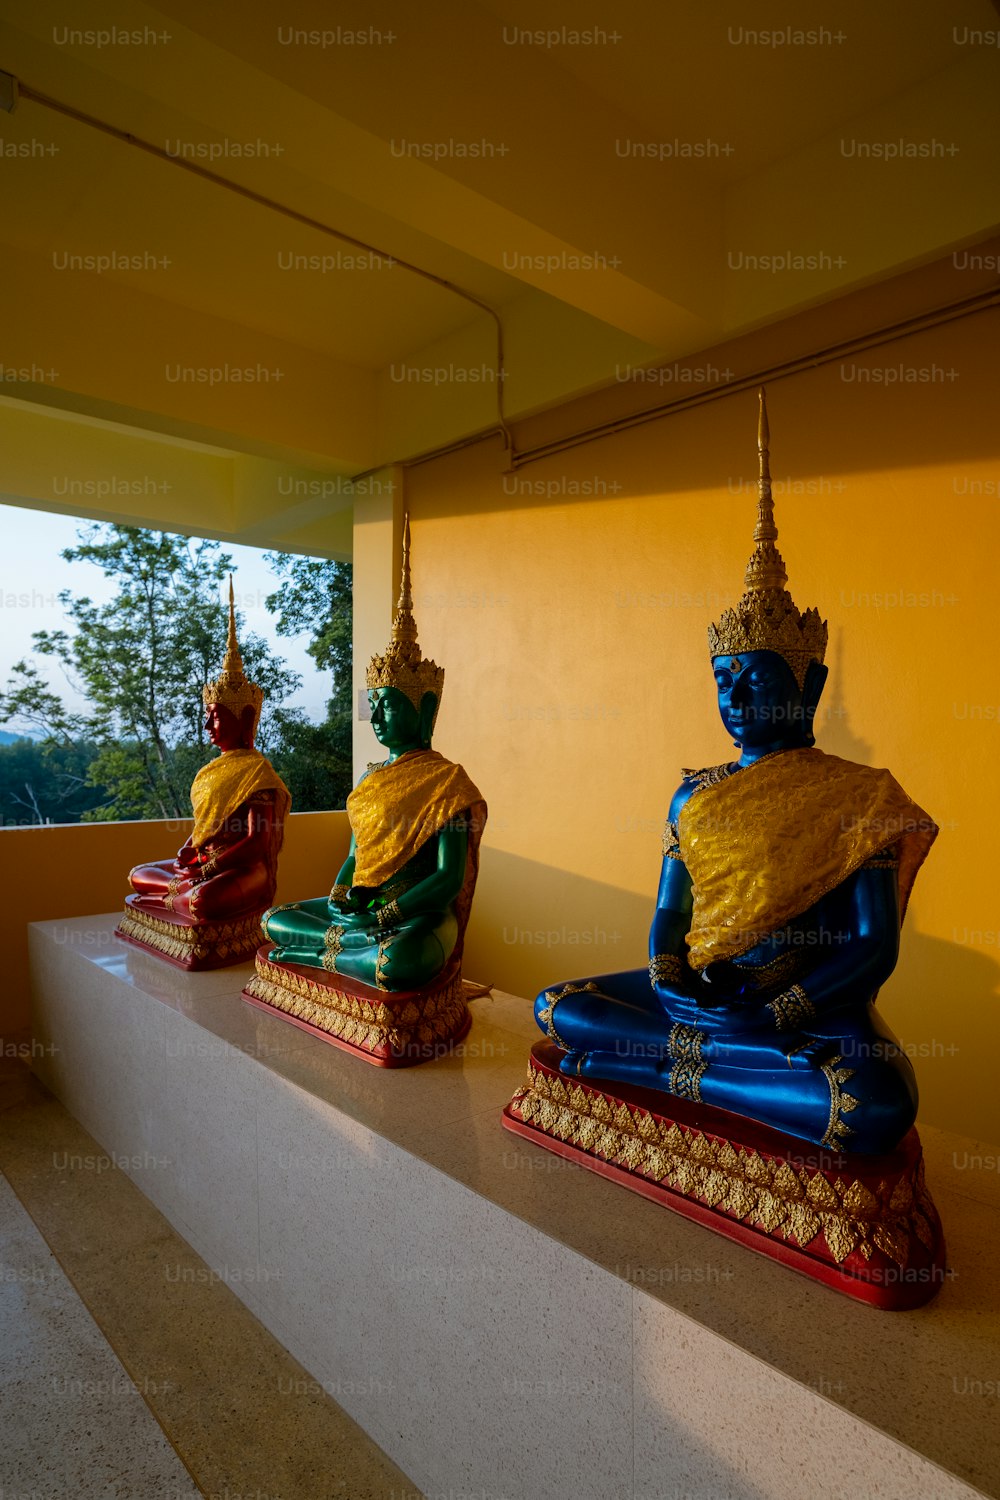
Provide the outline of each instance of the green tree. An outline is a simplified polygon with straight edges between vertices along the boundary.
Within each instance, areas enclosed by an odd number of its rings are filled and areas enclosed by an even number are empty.
[[[43,745],[23,737],[0,747],[0,822],[7,825],[78,822],[91,809],[102,801],[106,794],[104,788],[94,786],[89,778],[89,768],[98,750],[94,744],[53,739]]]
[[[98,746],[87,775],[92,786],[107,788],[105,800],[82,815],[89,820],[190,816],[189,788],[195,773],[214,753],[203,732],[202,687],[219,672],[225,650],[228,611],[221,599],[221,584],[232,563],[218,543],[118,525],[94,524],[80,533],[80,544],[61,553],[67,561],[89,562],[115,583],[115,595],[104,605],[65,590],[59,598],[75,629],[34,632],[35,651],[60,661],[91,706],[89,714],[70,714],[29,663],[20,662],[0,699],[0,717],[28,722],[43,729],[50,741],[63,744],[85,737]],[[241,648],[247,673],[265,692],[265,713],[258,736],[259,747],[267,752],[281,733],[280,703],[299,686],[300,678],[272,655],[265,641],[241,632]]]
[[[282,582],[277,591],[266,599],[267,609],[275,615],[278,635],[291,636],[309,632],[312,638],[307,650],[321,671],[333,673],[326,720],[319,725],[307,722],[300,713],[277,709],[281,730],[281,746],[274,756],[275,767],[289,786],[295,807],[314,809],[343,807],[352,785],[352,565],[282,553],[267,553],[266,560]]]

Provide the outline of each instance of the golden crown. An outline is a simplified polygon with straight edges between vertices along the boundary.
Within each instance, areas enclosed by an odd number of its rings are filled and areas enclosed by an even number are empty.
[[[442,694],[445,670],[431,660],[423,658],[417,638],[417,627],[413,616],[410,573],[410,531],[408,514],[404,520],[403,553],[401,589],[392,628],[390,643],[386,651],[371,658],[366,673],[366,684],[369,689],[393,687],[402,692],[419,712],[424,693],[434,693],[439,707]],[[436,722],[437,707],[434,716]]]
[[[247,680],[237,640],[232,576],[230,574],[228,641],[222,670],[218,678],[208,683],[203,689],[203,702],[206,709],[214,705],[225,707],[239,720],[244,709],[249,706],[254,710],[251,740],[256,731],[263,702],[263,692],[259,686]]]
[[[710,657],[735,656],[749,651],[770,650],[781,656],[790,667],[801,690],[810,661],[823,662],[829,629],[814,607],[800,613],[785,586],[788,580],[785,565],[775,544],[778,534],[774,519],[769,468],[769,431],[764,388],[759,391],[760,404],[758,434],[759,473],[758,486],[758,516],[753,535],[754,546],[745,575],[746,592],[735,606],[725,611],[719,620],[708,628]]]

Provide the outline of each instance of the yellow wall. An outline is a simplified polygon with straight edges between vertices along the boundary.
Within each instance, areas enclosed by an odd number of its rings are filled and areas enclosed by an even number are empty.
[[[552,981],[642,964],[659,869],[661,825],[681,767],[725,761],[731,748],[716,716],[705,642],[706,625],[740,592],[754,517],[756,399],[749,391],[572,450],[507,475],[499,442],[480,444],[408,471],[405,487],[413,521],[414,588],[422,647],[448,670],[435,745],[468,768],[491,806],[479,889],[468,940],[466,973],[528,996]],[[994,652],[1000,441],[996,427],[998,322],[996,309],[776,382],[769,392],[777,519],[794,598],[820,607],[830,624],[829,676],[817,742],[831,753],[890,768],[943,829],[915,888],[897,971],[882,993],[882,1009],[916,1058],[924,1120],[989,1139],[1000,1138],[995,1072],[1000,1026],[995,990],[1000,929],[993,864],[1000,695]],[[850,311],[836,303],[809,316],[815,348],[843,337]],[[924,380],[861,382],[856,369],[927,371]],[[533,423],[534,441],[573,425],[563,410]],[[588,420],[613,411],[614,391],[587,400]],[[763,332],[757,355],[775,342]]]
[[[748,390],[508,472],[506,456],[495,438],[409,470],[364,498],[355,511],[356,685],[371,651],[385,649],[397,583],[401,487],[413,514],[414,596],[423,649],[448,668],[436,745],[468,768],[491,804],[481,879],[468,939],[467,974],[527,996],[554,980],[643,963],[665,812],[681,766],[716,763],[731,749],[715,715],[704,629],[740,591],[753,521],[756,400]],[[943,828],[915,890],[898,969],[881,997],[886,1015],[915,1055],[926,1121],[990,1139],[1000,1139],[993,1060],[1000,1030],[995,994],[1000,930],[990,864],[1000,691],[992,654],[1000,471],[997,430],[996,309],[772,382],[769,392],[777,516],[794,596],[829,618],[831,675],[819,721],[819,744],[834,753],[890,768]],[[186,829],[136,823],[1,832],[9,959],[0,1026],[8,1035],[27,1020],[23,923],[118,908],[129,866],[177,847]],[[941,264],[859,292],[685,361],[696,368],[750,372],[980,290],[987,280]],[[344,813],[293,816],[281,870],[282,900],[323,890],[347,847]],[[659,386],[616,385],[517,425],[520,448],[692,389],[670,380]],[[361,765],[378,750],[368,724],[357,725],[355,758]]]
[[[0,856],[3,873],[0,895],[4,917],[4,982],[0,996],[0,1037],[17,1037],[30,1021],[26,923],[119,910],[128,891],[127,871],[140,861],[167,857],[183,843],[192,827],[190,820],[60,825],[42,828],[5,828],[0,831]],[[278,901],[287,901],[328,889],[347,852],[350,831],[344,811],[293,814],[288,821],[279,868]]]

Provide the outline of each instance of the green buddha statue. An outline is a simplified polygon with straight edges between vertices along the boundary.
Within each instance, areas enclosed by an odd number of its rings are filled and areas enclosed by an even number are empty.
[[[458,960],[477,875],[479,842],[487,814],[484,799],[464,770],[430,747],[443,689],[444,670],[422,656],[412,611],[409,518],[404,523],[402,587],[387,651],[372,658],[366,676],[373,731],[388,757],[370,766],[346,801],[352,834],[349,852],[329,896],[273,907],[262,920],[272,965],[302,965],[358,982],[377,993],[409,992],[425,988]]]

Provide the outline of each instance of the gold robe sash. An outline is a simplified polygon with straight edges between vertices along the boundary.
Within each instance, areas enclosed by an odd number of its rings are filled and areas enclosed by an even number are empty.
[[[409,751],[391,763],[372,769],[350,793],[346,805],[356,844],[354,885],[372,888],[381,886],[408,863],[426,841],[465,809],[473,809],[478,838],[486,811],[482,796],[461,766],[451,762],[434,750]]]
[[[692,794],[678,817],[679,852],[692,880],[694,909],[688,938],[690,966],[699,971],[715,960],[736,958],[803,913],[873,856],[896,845],[901,919],[916,875],[938,831],[932,820],[910,799],[888,771],[853,763],[808,747],[772,755]]]
[[[217,758],[199,770],[192,783],[191,798],[195,822],[191,843],[200,849],[210,842],[244,803],[257,793],[268,790],[276,794],[276,827],[280,827],[290,808],[291,798],[287,788],[264,755],[255,749],[232,749],[224,752]]]

